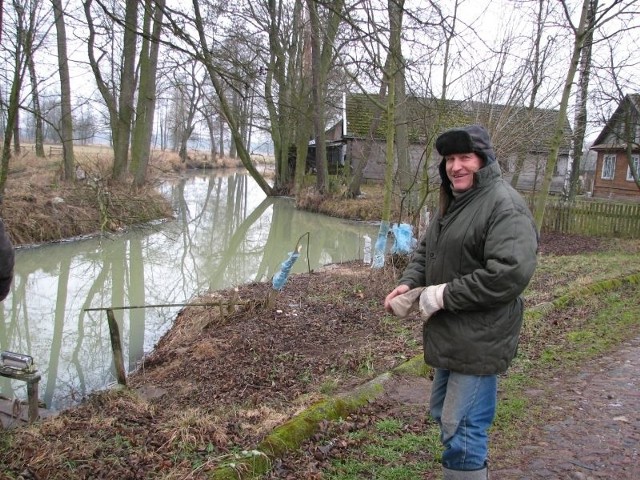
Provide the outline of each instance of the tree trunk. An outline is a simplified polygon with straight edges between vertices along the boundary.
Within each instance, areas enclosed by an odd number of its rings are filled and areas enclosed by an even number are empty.
[[[372,268],[382,268],[384,265],[388,232],[390,226],[391,206],[393,195],[393,179],[395,131],[394,121],[395,117],[395,87],[396,83],[393,73],[389,79],[389,93],[387,99],[387,106],[386,115],[387,119],[386,140],[386,162],[384,182],[384,193],[382,213],[382,217],[377,240],[375,244]],[[390,68],[390,72],[396,72],[393,56],[389,54],[390,59],[389,64]]]
[[[575,127],[572,150],[573,154],[569,169],[570,173],[568,195],[569,202],[575,200],[578,190],[579,174],[587,120],[587,102],[588,88],[590,79],[591,59],[593,36],[593,30],[598,3],[597,0],[591,0],[589,6],[587,30],[580,59],[580,68],[574,122]]]
[[[125,25],[123,39],[123,62],[120,80],[120,92],[117,117],[114,122],[116,127],[113,133],[114,151],[113,178],[117,180],[123,180],[127,171],[134,109],[133,104],[136,85],[135,72],[137,31],[137,18],[138,4],[137,0],[126,0],[125,15]]]
[[[209,137],[210,149],[211,163],[215,163],[217,153],[215,131],[215,126],[213,120],[212,115],[205,115],[205,118],[207,125]]]
[[[182,162],[186,162],[188,155],[187,150],[188,152],[188,142],[193,132],[194,128],[192,124],[192,118],[187,119],[188,125],[186,125],[186,128],[182,129],[182,133],[180,137],[179,146],[179,156]]]
[[[133,183],[134,187],[142,187],[146,181],[151,148],[156,102],[157,69],[159,50],[159,43],[162,27],[162,21],[164,6],[164,0],[145,0],[145,6],[143,30],[145,34],[143,38],[140,55],[140,79],[135,123],[133,131],[131,171],[134,177]]]
[[[61,91],[61,114],[60,137],[63,147],[64,180],[69,181],[75,181],[75,170],[74,172],[75,161],[73,143],[73,124],[71,106],[71,89],[67,55],[66,28],[61,0],[52,0],[57,39],[58,67]]]
[[[219,127],[219,155],[222,159],[224,156],[224,123],[222,118],[220,118]]]
[[[9,97],[9,101],[6,112],[6,126],[4,136],[0,174],[0,206],[2,203],[5,192],[9,166],[11,155],[11,145],[15,124],[18,118],[19,102],[19,95],[22,78],[17,64],[14,73],[13,81]]]
[[[20,92],[24,75],[23,60],[23,42],[25,37],[24,24],[24,11],[18,12],[16,29],[17,37],[15,44],[13,77],[6,110],[6,120],[0,169],[0,206],[2,203],[6,188],[6,184],[11,154],[11,145],[13,137],[19,118]]]
[[[637,188],[640,192],[640,180],[638,168],[638,163],[633,161],[633,152],[638,148],[637,139],[638,117],[634,115],[630,98],[628,102],[623,101],[625,106],[624,115],[624,132],[625,152],[631,174]]]
[[[276,168],[274,186],[274,192],[285,193],[291,184],[291,171],[289,167],[290,150],[293,143],[298,144],[300,124],[307,125],[307,120],[299,121],[300,112],[293,107],[298,99],[304,98],[310,76],[309,45],[307,38],[309,34],[309,27],[304,18],[305,1],[293,2],[293,10],[290,15],[291,24],[285,31],[281,27],[281,17],[284,2],[280,0],[272,0],[268,2],[269,21],[267,28],[269,43],[269,62],[265,72],[265,102],[269,116]],[[277,97],[273,94],[277,90]],[[309,137],[305,140],[308,144]]]
[[[307,105],[307,109],[301,109],[300,120],[296,129],[296,158],[295,169],[294,192],[300,192],[303,188],[307,165],[308,151],[310,134],[313,130],[312,115],[312,105],[310,101],[302,103]]]
[[[250,98],[248,107],[247,116],[247,122],[246,145],[248,150],[251,151],[251,147],[253,130],[252,126],[254,122],[254,105],[255,99],[253,93]]]
[[[580,21],[575,35],[572,55],[565,82],[556,124],[550,146],[550,149],[546,163],[542,186],[536,197],[534,215],[536,226],[540,232],[544,218],[544,211],[549,192],[554,170],[557,162],[557,157],[560,145],[562,141],[568,105],[572,84],[577,70],[581,52],[588,29],[587,22],[590,0],[583,0],[583,4]]]
[[[402,52],[401,35],[403,19],[404,0],[390,0],[388,4],[391,30],[390,55],[394,56],[397,72],[391,72],[395,79],[395,139],[397,163],[396,175],[402,199],[402,210],[406,209],[408,215],[412,214],[417,204],[416,177],[416,172],[413,172],[410,160],[409,149],[408,119],[406,97],[405,64]]]
[[[328,170],[327,165],[325,127],[324,122],[324,111],[323,78],[320,59],[321,43],[320,36],[321,34],[319,17],[317,9],[318,7],[314,0],[306,0],[310,15],[311,35],[312,79],[312,103],[314,107],[313,119],[315,134],[315,157],[316,179],[316,190],[321,194],[327,193],[328,185]]]
[[[20,109],[16,113],[13,131],[13,147],[14,153],[19,154],[21,151],[21,146],[20,123]]]
[[[395,110],[395,78],[391,77],[389,80],[389,90],[387,110],[386,155],[386,162],[384,184],[384,194],[382,214],[382,221],[389,224],[391,213],[391,205],[393,197],[393,176],[394,156],[395,130],[394,126]],[[396,62],[392,61],[392,65]]]
[[[45,156],[43,141],[43,120],[38,89],[38,83],[33,56],[29,56],[28,60],[27,60],[31,84],[31,91],[33,107],[34,125],[34,135],[35,151],[36,157],[44,158]]]
[[[137,0],[126,0],[125,19],[125,29],[123,41],[123,65],[119,79],[120,85],[120,95],[117,99],[111,87],[103,77],[99,63],[95,56],[95,43],[97,35],[94,24],[92,9],[92,0],[86,0],[83,5],[85,13],[89,35],[87,40],[89,63],[94,75],[98,89],[107,107],[111,132],[111,143],[113,147],[114,157],[112,172],[114,180],[123,180],[127,170],[133,113],[133,97],[136,85],[135,70],[136,37],[137,15]]]

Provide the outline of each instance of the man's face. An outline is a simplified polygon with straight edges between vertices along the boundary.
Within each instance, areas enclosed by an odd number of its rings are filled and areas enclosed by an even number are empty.
[[[461,192],[468,190],[473,186],[474,180],[474,173],[478,171],[483,165],[482,159],[475,153],[463,153],[461,154],[452,154],[445,157],[446,173],[449,180],[454,191]]]

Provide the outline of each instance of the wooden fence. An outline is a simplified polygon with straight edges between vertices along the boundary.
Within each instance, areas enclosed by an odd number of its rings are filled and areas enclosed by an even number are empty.
[[[575,201],[570,203],[558,198],[548,198],[542,228],[542,232],[551,232],[595,236],[629,238],[640,238],[640,204],[622,203],[614,203],[595,201]]]

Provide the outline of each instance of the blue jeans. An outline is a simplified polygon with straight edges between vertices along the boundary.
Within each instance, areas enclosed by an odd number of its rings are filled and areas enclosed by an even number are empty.
[[[488,429],[491,425],[495,415],[497,399],[497,375],[467,375],[441,369],[435,369],[430,402],[430,413],[440,427],[443,448],[442,463],[445,468],[466,471],[479,470],[486,466],[488,451]]]

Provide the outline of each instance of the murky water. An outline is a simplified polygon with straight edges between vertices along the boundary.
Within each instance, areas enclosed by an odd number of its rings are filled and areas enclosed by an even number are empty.
[[[269,281],[302,237],[303,250],[292,271],[303,272],[330,263],[358,259],[370,262],[372,246],[379,226],[368,223],[351,222],[297,210],[290,199],[266,197],[249,176],[241,173],[226,174],[190,175],[182,181],[163,186],[163,191],[173,202],[177,220],[137,229],[123,234],[18,250],[12,291],[0,306],[0,349],[32,355],[41,375],[40,398],[51,409],[58,410],[76,404],[93,391],[107,388],[115,379],[106,312],[92,309],[153,305],[153,307],[116,310],[115,315],[121,326],[126,368],[132,370],[145,352],[149,352],[171,325],[182,304],[200,293],[253,281]],[[26,388],[22,382],[0,377],[0,396],[26,399]]]

